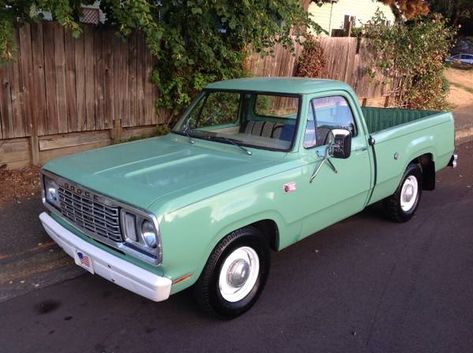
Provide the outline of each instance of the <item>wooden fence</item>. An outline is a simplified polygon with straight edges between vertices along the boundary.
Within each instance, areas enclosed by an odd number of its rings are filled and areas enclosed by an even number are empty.
[[[319,39],[321,45],[324,50],[327,66],[324,75],[321,77],[343,81],[351,85],[361,99],[377,100],[382,99],[390,95],[390,86],[381,84],[378,80],[372,81],[366,71],[366,64],[371,58],[372,54],[365,41],[350,37],[323,37]],[[274,55],[262,57],[258,55],[254,55],[250,56],[246,64],[248,70],[257,76],[266,76],[270,77],[285,76],[294,76],[295,70],[296,62],[302,51],[302,45],[296,44],[294,54],[280,46],[274,47]]]
[[[143,38],[138,35],[133,35],[126,41],[121,40],[110,30],[104,30],[99,27],[85,26],[83,35],[75,39],[57,23],[25,24],[17,30],[17,50],[15,63],[0,66],[0,77],[2,84],[2,93],[0,101],[0,139],[30,136],[34,134],[41,136],[52,134],[100,130],[112,128],[114,120],[121,119],[123,127],[150,125],[159,122],[154,110],[154,101],[157,92],[148,79],[153,65],[153,60],[146,50]]]
[[[19,167],[32,163],[42,163],[55,156],[109,144],[114,140],[140,134],[149,134],[157,124],[164,122],[166,118],[165,112],[156,112],[154,106],[157,90],[149,80],[154,61],[146,49],[143,37],[139,35],[132,35],[125,41],[114,34],[112,30],[94,26],[85,26],[83,35],[75,39],[58,24],[45,22],[38,24],[26,24],[19,27],[16,33],[17,49],[15,62],[0,66],[0,165],[6,163],[10,167]]]
[[[0,66],[0,167],[4,164],[11,168],[43,163],[53,157],[109,144],[114,141],[133,136],[150,134],[156,125],[167,121],[166,111],[155,111],[154,104],[158,92],[148,79],[155,62],[146,49],[143,37],[137,34],[130,36],[126,41],[116,36],[112,30],[94,26],[84,26],[84,34],[76,40],[58,24],[45,22],[37,24],[25,24],[16,31],[17,49],[15,62]],[[327,77],[342,80],[351,84],[366,104],[366,98],[375,98],[382,104],[388,91],[385,87],[371,83],[363,72],[362,65],[369,53],[364,43],[352,38],[321,38],[328,64]],[[275,55],[262,58],[256,55],[251,56],[247,64],[251,72],[257,76],[293,76],[295,61],[303,48],[297,44],[295,56],[280,47],[275,47]]]

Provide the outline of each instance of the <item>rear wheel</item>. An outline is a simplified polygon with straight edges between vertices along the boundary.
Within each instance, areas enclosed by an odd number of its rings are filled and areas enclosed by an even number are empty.
[[[383,204],[386,216],[392,220],[400,223],[405,222],[411,219],[416,211],[420,201],[422,190],[422,172],[419,165],[415,164],[410,164],[407,168],[395,193],[389,197],[383,200]]]
[[[240,315],[249,309],[256,302],[264,287],[269,273],[270,263],[270,251],[268,242],[262,234],[254,227],[245,227],[230,234],[219,243],[211,254],[201,275],[195,286],[194,291],[197,301],[203,309],[225,319],[230,319]]]

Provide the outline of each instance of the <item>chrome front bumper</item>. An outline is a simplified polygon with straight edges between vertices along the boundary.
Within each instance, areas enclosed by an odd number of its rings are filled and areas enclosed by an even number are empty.
[[[103,250],[85,241],[68,230],[61,225],[45,212],[39,216],[44,228],[51,238],[70,256],[74,259],[76,251],[81,251],[89,255],[93,265],[94,273],[116,284],[137,294],[156,302],[165,300],[169,297],[172,283],[171,279],[154,274],[140,267],[126,261]]]

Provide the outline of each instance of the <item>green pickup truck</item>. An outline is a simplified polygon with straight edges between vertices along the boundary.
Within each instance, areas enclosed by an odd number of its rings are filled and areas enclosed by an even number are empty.
[[[223,81],[208,85],[190,106],[169,135],[106,147],[50,161],[42,168],[43,202],[48,211],[41,214],[40,219],[47,233],[83,268],[153,301],[164,301],[172,294],[192,286],[198,303],[205,309],[223,318],[232,318],[248,310],[257,300],[269,275],[271,250],[278,251],[322,229],[361,211],[368,205],[381,201],[388,217],[397,222],[407,222],[417,210],[423,190],[435,189],[435,173],[448,165],[455,166],[457,157],[454,153],[454,123],[451,113],[361,107],[351,87],[339,81],[284,78],[255,78]]]

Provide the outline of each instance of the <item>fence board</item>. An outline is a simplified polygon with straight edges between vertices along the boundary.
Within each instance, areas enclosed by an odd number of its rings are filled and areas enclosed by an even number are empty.
[[[46,163],[49,159],[55,158],[66,155],[82,152],[90,149],[102,147],[106,146],[110,144],[110,140],[107,140],[94,143],[76,146],[48,150],[40,152],[40,163],[42,164]]]
[[[146,121],[144,117],[144,77],[145,73],[144,64],[144,57],[145,47],[143,38],[139,37],[137,41],[137,71],[136,75],[137,79],[136,98],[137,105],[136,110],[134,117],[135,121],[138,125],[144,125]]]
[[[54,25],[54,57],[56,76],[56,98],[57,114],[56,118],[57,120],[58,132],[63,133],[68,131],[67,120],[67,112],[66,89],[65,56],[64,37],[65,35],[63,27],[56,23]]]
[[[94,44],[93,27],[89,26],[86,26],[83,33],[85,41],[84,42],[84,47],[85,77],[84,75],[85,83],[85,96],[86,118],[86,122],[87,130],[96,130],[95,102],[95,88],[94,79],[95,81],[94,72]]]
[[[31,34],[32,74],[32,84],[31,105],[32,103],[31,112],[31,119],[34,124],[38,135],[46,134],[47,128],[46,91],[45,86],[44,61],[43,36],[43,25],[35,23],[30,26]]]
[[[65,33],[65,76],[66,80],[65,89],[65,93],[67,105],[67,123],[68,131],[77,131],[79,128],[79,122],[77,118],[77,106],[76,79],[75,56],[75,39],[73,38],[71,33]]]
[[[153,85],[150,80],[151,75],[153,67],[153,63],[154,61],[150,53],[146,51],[144,54],[145,62],[144,88],[144,120],[145,125],[150,125],[154,124],[156,120],[155,120],[153,112],[154,110],[154,97],[156,97],[156,93]]]
[[[57,106],[56,75],[57,77],[54,58],[55,48],[54,26],[43,26],[44,59],[45,63],[45,82],[46,102],[47,114],[45,130],[48,134],[58,133]]]
[[[10,139],[0,142],[0,167],[4,164],[11,168],[17,168],[26,166],[30,164],[29,144],[28,139],[24,138],[17,139]]]
[[[103,47],[104,45],[102,31],[95,31],[93,35],[94,35],[94,52],[96,60],[95,59],[94,74],[95,79],[94,92],[96,121],[95,125],[97,130],[111,128],[110,117],[105,115],[104,104],[105,100],[104,99],[105,79],[104,74],[105,70],[103,54]]]
[[[9,67],[9,72],[10,80],[9,84],[12,103],[12,113],[10,126],[10,130],[9,137],[16,137],[26,135],[26,131],[24,126],[22,110],[21,103],[21,96],[19,74],[19,62],[22,61],[17,59],[17,64]],[[16,32],[16,37],[18,41],[18,32]]]
[[[113,73],[115,69],[113,66],[113,53],[112,48],[110,44],[114,39],[113,33],[110,31],[103,31],[103,42],[109,44],[104,46],[103,50],[104,72],[105,87],[104,91],[105,101],[104,109],[105,107],[104,115],[107,116],[110,122],[110,126],[113,127],[113,122],[115,114],[114,107],[114,100],[115,96],[113,90],[114,88]]]
[[[124,126],[132,126],[135,118],[136,118],[135,114],[137,110],[137,103],[135,98],[136,96],[137,74],[137,64],[138,60],[137,55],[137,43],[138,37],[136,33],[130,37],[128,47],[128,74],[127,78],[128,82],[128,94],[126,96],[128,103],[125,110],[125,115],[122,119]]]
[[[32,121],[31,120],[31,106],[32,68],[31,45],[31,34],[29,24],[24,25],[19,27],[17,34],[18,45],[20,49],[21,55],[17,57],[18,63],[19,85],[19,91],[20,109],[21,119],[23,126],[23,132],[20,136],[28,135],[31,134]]]
[[[5,89],[3,82],[0,82],[1,88],[2,88],[0,94],[0,139],[3,139],[3,123],[4,109],[3,96],[3,92]],[[2,75],[2,71],[0,66],[0,75]]]
[[[76,94],[76,107],[77,113],[76,118],[77,122],[75,126],[77,130],[70,130],[73,131],[82,131],[87,129],[86,113],[85,94],[85,61],[84,36],[80,36],[80,37],[74,40],[74,62],[76,81],[75,80]]]
[[[41,151],[71,147],[85,145],[93,143],[98,143],[102,141],[110,141],[110,132],[106,130],[96,131],[85,133],[72,133],[56,135],[45,136],[40,138],[39,143],[40,152]]]
[[[1,100],[2,100],[2,138],[8,138],[13,136],[13,113],[10,83],[10,71],[8,66],[0,67],[0,73],[2,76],[1,84],[2,84]]]

